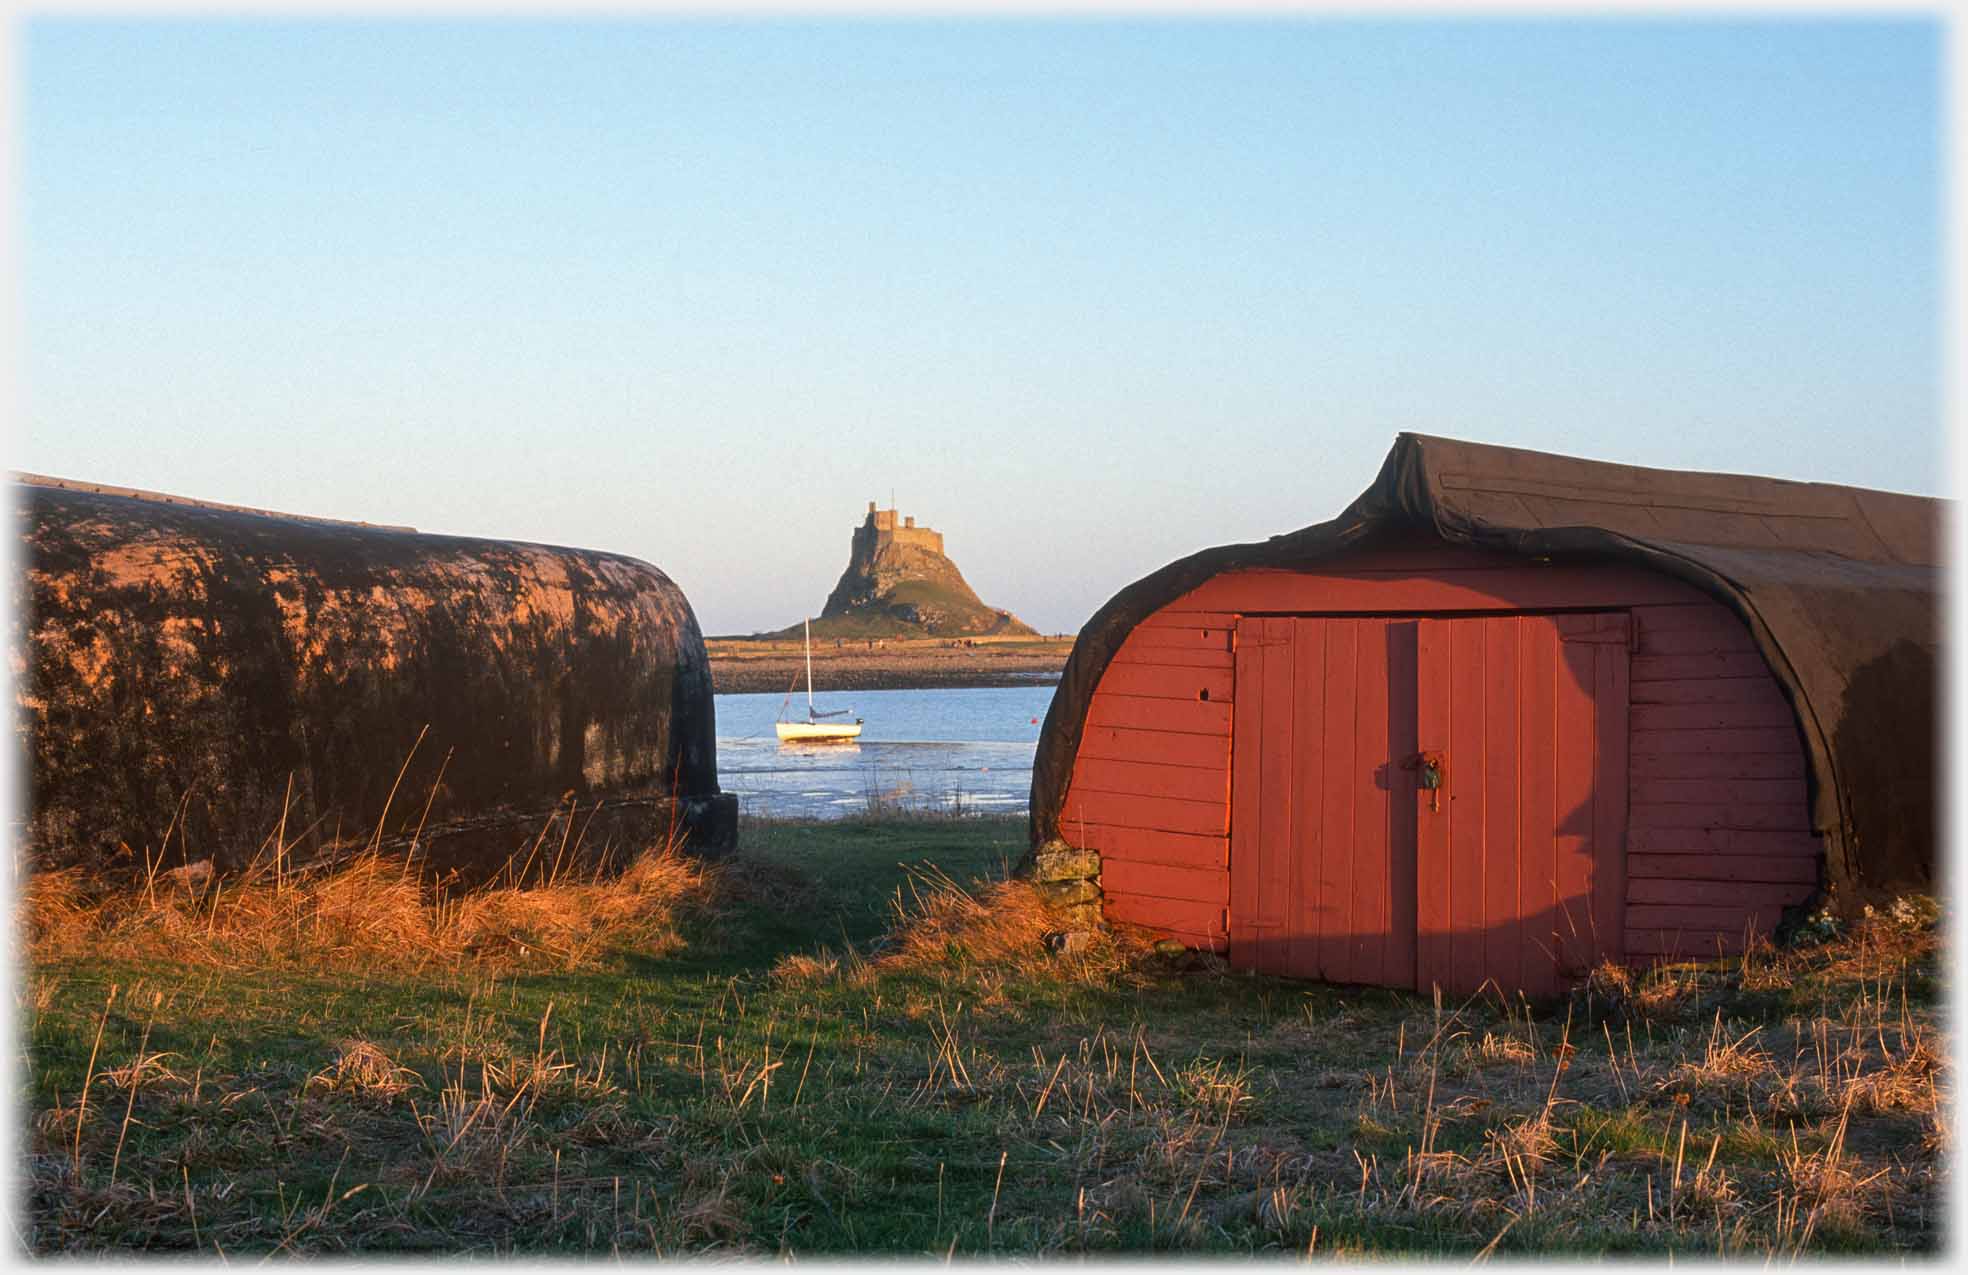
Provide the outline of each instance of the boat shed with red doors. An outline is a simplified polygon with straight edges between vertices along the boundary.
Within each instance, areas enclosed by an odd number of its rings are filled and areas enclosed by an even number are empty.
[[[1489,982],[1533,996],[1552,995],[1597,962],[1712,956],[1773,932],[1788,909],[1934,887],[1940,500],[1813,483],[1647,469],[1403,433],[1370,488],[1336,519],[1266,541],[1203,550],[1126,587],[1081,632],[1040,736],[1031,800],[1033,854],[1096,850],[1104,918],[1151,927],[1259,972],[1464,993]]]

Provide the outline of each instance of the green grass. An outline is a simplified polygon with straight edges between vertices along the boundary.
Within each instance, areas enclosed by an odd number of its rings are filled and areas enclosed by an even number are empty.
[[[369,1252],[689,1252],[721,1247],[764,1253],[1350,1252],[1358,1254],[1597,1253],[1931,1252],[1939,1245],[1943,1137],[1915,1048],[1937,1047],[1933,993],[1940,955],[1929,934],[1799,956],[1749,989],[1725,968],[1665,977],[1643,1014],[1589,1023],[1483,1001],[1437,1007],[1424,996],[1239,976],[1208,960],[1144,959],[1116,974],[989,967],[954,950],[944,966],[883,966],[879,947],[911,889],[905,865],[933,864],[964,883],[997,879],[1025,848],[1023,819],[746,825],[735,873],[778,880],[773,900],[687,918],[684,950],[661,958],[617,950],[587,969],[216,968],[155,958],[31,961],[23,979],[33,1249]],[[1704,1075],[1716,1013],[1735,1035],[1756,1027],[1766,1069]],[[1850,1076],[1899,1075],[1911,1081],[1846,1107]],[[791,977],[800,956],[823,972]]]
[[[1026,633],[1038,637],[1014,618],[980,602],[944,581],[924,579],[904,579],[879,596],[878,601],[844,615],[811,618],[811,631],[814,639],[836,639],[951,637]],[[799,640],[805,630],[797,623],[780,630],[751,635],[763,640]],[[913,607],[923,619],[907,620],[895,608]]]

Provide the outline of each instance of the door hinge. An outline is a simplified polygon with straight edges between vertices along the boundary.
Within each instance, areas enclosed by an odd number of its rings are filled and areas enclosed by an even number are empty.
[[[1244,649],[1293,645],[1293,638],[1290,633],[1279,636],[1259,636],[1259,631],[1253,624],[1260,625],[1264,624],[1264,617],[1258,617],[1254,623],[1251,617],[1238,616],[1233,619],[1230,628],[1233,652]]]

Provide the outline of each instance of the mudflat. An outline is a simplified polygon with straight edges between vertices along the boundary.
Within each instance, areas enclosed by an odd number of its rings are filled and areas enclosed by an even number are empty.
[[[1056,683],[1071,650],[1073,637],[1052,637],[868,639],[815,639],[812,655],[814,684],[825,691],[981,687]],[[706,640],[714,686],[717,693],[780,692],[804,684],[804,652],[801,642],[723,637]]]

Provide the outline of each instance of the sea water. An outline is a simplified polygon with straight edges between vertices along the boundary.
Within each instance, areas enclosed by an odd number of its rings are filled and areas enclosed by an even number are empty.
[[[863,718],[863,733],[854,743],[780,744],[773,729],[783,707],[788,720],[804,720],[805,694],[720,694],[715,697],[720,788],[738,795],[743,813],[772,817],[839,818],[864,814],[874,807],[928,812],[1021,813],[1027,809],[1036,741],[1055,689],[1051,686],[832,692],[816,697],[819,709],[851,709],[846,719]]]

